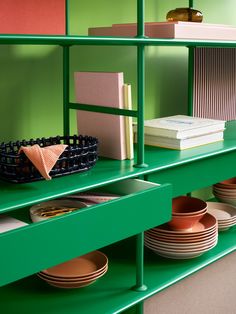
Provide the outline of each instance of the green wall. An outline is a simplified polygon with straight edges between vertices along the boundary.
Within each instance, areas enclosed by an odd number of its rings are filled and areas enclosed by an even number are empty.
[[[1,62],[0,81],[0,93],[1,97],[0,114],[1,119],[0,128],[1,141],[15,140],[19,139],[62,134],[62,51],[61,47],[41,46],[1,46],[0,58]],[[146,47],[146,97],[145,116],[148,118],[186,112],[187,104],[187,48]],[[125,75],[125,81],[132,84],[134,108],[136,103],[136,47],[71,47],[71,100],[74,101],[73,77],[73,71],[123,71]],[[107,26],[116,23],[135,22],[136,16],[136,0],[121,0],[117,1],[105,0],[70,0],[70,34],[86,35],[88,27]],[[205,22],[213,23],[236,24],[234,15],[235,1],[195,0],[195,7],[203,12]],[[172,8],[188,6],[188,1],[172,0],[146,0],[146,21],[164,21],[166,13]],[[76,132],[75,111],[71,113],[73,123],[72,124],[71,133]]]

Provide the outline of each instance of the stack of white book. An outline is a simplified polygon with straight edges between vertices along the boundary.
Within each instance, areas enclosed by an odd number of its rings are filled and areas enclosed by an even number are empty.
[[[144,137],[146,145],[157,146],[173,149],[181,150],[224,140],[225,121],[221,120],[210,119],[180,115],[173,116],[153,119],[145,121],[144,126]],[[137,125],[134,125],[134,141],[137,142]]]

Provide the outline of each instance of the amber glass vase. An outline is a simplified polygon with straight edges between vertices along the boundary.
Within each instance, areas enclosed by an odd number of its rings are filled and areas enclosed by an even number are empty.
[[[191,8],[177,8],[168,12],[166,17],[167,21],[177,21],[194,22],[202,22],[203,18],[203,17],[202,13],[198,10]]]

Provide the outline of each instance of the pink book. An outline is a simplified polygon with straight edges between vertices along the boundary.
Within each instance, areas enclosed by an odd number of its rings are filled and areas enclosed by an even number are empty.
[[[42,0],[38,1],[28,0],[8,0],[6,1],[0,1],[0,33],[9,34],[50,34],[61,35],[65,34],[65,0]]]
[[[113,115],[101,113],[77,110],[77,117],[78,133],[84,135],[94,136],[98,138],[99,142],[99,155],[105,157],[122,160],[126,159],[125,130],[125,120],[124,116]],[[98,105],[123,109],[124,108],[123,99],[123,89],[124,81],[122,72],[75,72],[75,86],[76,102],[83,104],[94,105]]]

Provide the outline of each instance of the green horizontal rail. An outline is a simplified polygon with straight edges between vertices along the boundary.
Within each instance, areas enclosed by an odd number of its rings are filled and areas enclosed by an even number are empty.
[[[163,46],[174,46],[205,47],[236,47],[236,41],[220,40],[212,40],[178,39],[152,38],[126,37],[117,37],[79,36],[73,36],[57,35],[53,36],[37,35],[0,35],[0,44],[7,44],[40,45],[60,45],[64,46],[77,45],[107,45],[136,46],[140,44],[142,45]]]
[[[106,113],[108,114],[119,115],[134,117],[137,117],[137,111],[133,110],[121,109],[117,108],[100,106],[96,105],[91,105],[75,103],[69,103],[69,108],[72,109],[88,111]]]

